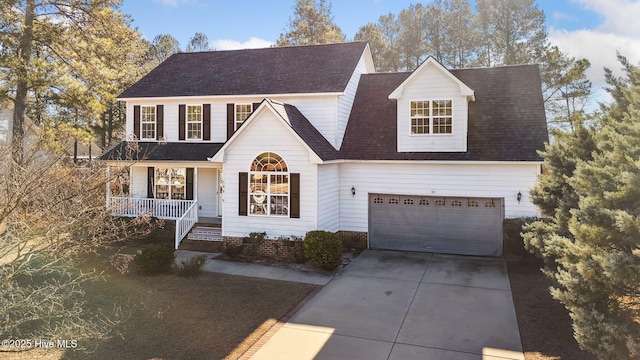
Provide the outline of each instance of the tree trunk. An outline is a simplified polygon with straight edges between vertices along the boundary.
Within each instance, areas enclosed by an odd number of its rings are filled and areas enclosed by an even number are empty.
[[[24,158],[24,121],[28,92],[28,70],[31,57],[33,38],[33,26],[35,14],[35,0],[26,0],[25,20],[23,32],[21,37],[19,50],[21,63],[17,70],[17,83],[13,117],[12,134],[11,144],[13,161],[19,166],[23,164]]]

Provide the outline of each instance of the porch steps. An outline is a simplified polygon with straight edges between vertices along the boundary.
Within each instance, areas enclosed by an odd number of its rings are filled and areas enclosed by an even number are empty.
[[[219,227],[204,226],[196,224],[189,233],[186,238],[188,240],[213,241],[222,241],[221,228]]]
[[[219,224],[208,224],[196,223],[184,240],[180,243],[179,248],[181,250],[185,250],[209,252],[222,252],[224,243],[222,242],[221,228]]]

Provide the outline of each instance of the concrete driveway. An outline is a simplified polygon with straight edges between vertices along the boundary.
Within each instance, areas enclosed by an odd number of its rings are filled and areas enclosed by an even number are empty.
[[[257,351],[251,359],[443,359],[524,359],[520,337],[505,262],[500,259],[420,253],[366,250],[347,267],[344,272],[332,280]]]

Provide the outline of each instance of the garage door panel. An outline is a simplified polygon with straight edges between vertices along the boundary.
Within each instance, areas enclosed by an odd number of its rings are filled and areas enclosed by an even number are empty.
[[[374,248],[476,255],[500,256],[502,247],[502,230],[501,225],[503,216],[502,199],[480,198],[460,198],[371,194],[369,202],[369,235],[370,247]]]

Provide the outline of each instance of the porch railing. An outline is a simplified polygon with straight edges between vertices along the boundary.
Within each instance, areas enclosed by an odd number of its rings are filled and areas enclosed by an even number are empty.
[[[144,198],[134,198],[130,197],[112,196],[107,201],[107,205],[111,210],[112,215],[117,216],[138,217],[136,216],[147,215],[163,219],[167,219],[176,220],[183,216],[187,211],[195,202],[195,200],[162,199]]]
[[[198,200],[194,201],[180,218],[176,220],[175,241],[175,249],[178,249],[179,244],[182,240],[196,223],[198,219],[198,212],[197,201]]]

